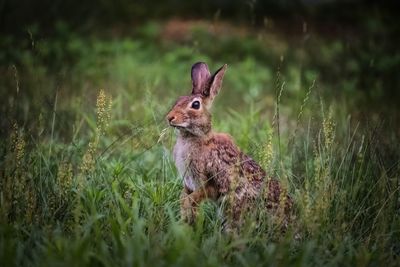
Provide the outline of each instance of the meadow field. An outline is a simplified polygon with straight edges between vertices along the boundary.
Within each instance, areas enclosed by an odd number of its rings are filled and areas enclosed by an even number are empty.
[[[220,21],[176,19],[161,21],[151,20],[137,27],[114,28],[82,34],[62,22],[56,22],[54,34],[48,37],[36,26],[28,28],[22,41],[9,35],[1,35],[0,63],[0,127],[0,266],[400,266],[400,124],[398,95],[400,55],[395,45],[381,40],[379,22],[365,24],[365,35],[358,32],[327,33],[304,22],[286,32],[269,20],[260,28]],[[278,178],[294,200],[295,219],[284,234],[272,217],[257,206],[253,211],[262,218],[256,221],[249,216],[239,234],[232,237],[222,231],[218,204],[204,202],[194,226],[189,226],[180,220],[179,198],[183,180],[178,174],[171,156],[175,138],[175,131],[166,125],[165,116],[178,97],[191,92],[190,68],[196,61],[206,61],[213,71],[226,63],[228,67],[221,92],[216,99],[213,110],[213,128],[231,134],[240,148],[259,162],[271,177]]]

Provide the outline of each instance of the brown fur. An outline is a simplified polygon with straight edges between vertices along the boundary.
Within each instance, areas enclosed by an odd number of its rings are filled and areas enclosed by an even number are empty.
[[[226,213],[231,215],[232,221],[238,221],[244,209],[250,208],[255,199],[259,197],[265,187],[267,204],[266,209],[274,211],[278,210],[282,196],[283,191],[279,182],[273,179],[265,179],[266,173],[252,158],[241,152],[230,135],[222,133],[214,133],[211,129],[211,115],[209,111],[213,100],[220,90],[224,73],[226,69],[226,64],[211,76],[206,63],[196,63],[192,68],[192,95],[180,97],[166,117],[170,125],[177,128],[179,132],[176,144],[174,148],[174,159],[178,170],[184,179],[184,187],[181,198],[182,217],[189,222],[193,222],[196,215],[196,209],[200,202],[206,199],[216,200],[226,196],[230,199]],[[289,215],[292,204],[291,199],[287,196],[284,205],[284,213]],[[200,109],[194,109],[191,104],[196,101],[200,101]]]

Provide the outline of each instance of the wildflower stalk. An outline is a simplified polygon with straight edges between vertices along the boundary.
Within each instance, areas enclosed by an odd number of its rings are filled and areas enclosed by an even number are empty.
[[[82,163],[80,169],[82,173],[89,173],[94,170],[96,153],[99,143],[101,136],[103,136],[108,128],[111,117],[112,99],[106,95],[102,88],[99,92],[96,103],[97,113],[96,130],[95,135],[93,140],[89,142],[88,148],[86,152],[83,157]]]

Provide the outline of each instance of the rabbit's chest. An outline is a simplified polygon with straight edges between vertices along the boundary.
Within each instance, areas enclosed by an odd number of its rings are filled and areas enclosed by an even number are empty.
[[[180,175],[183,177],[185,186],[192,191],[196,190],[200,185],[199,170],[193,168],[198,164],[194,164],[197,158],[192,156],[192,153],[196,153],[193,148],[190,144],[178,139],[176,144],[174,148],[174,158],[175,164]]]

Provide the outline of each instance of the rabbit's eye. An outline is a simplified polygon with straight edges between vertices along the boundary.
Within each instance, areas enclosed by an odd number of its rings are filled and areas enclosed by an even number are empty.
[[[200,102],[198,101],[194,101],[191,106],[191,108],[195,109],[199,109],[200,107]]]

